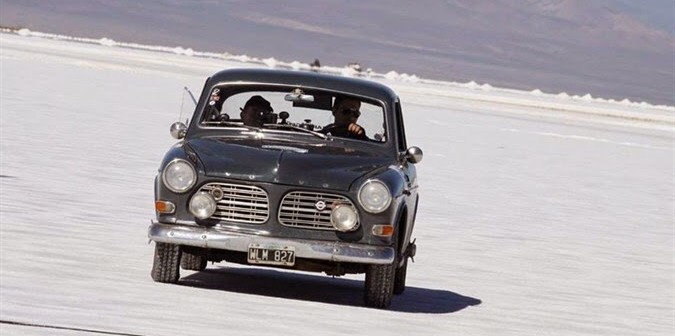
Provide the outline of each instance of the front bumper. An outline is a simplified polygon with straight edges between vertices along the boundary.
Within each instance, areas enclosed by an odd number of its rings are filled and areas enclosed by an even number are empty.
[[[265,232],[245,231],[238,231],[222,228],[164,224],[153,221],[149,228],[148,237],[155,242],[167,243],[190,246],[243,252],[247,252],[250,244],[268,244],[288,246],[294,246],[296,258],[300,258],[331,261],[370,264],[391,264],[394,260],[395,253],[393,247],[383,247],[332,241],[327,241],[292,239],[279,238],[264,236]]]

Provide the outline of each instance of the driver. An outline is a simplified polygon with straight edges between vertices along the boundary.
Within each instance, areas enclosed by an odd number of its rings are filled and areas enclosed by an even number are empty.
[[[329,134],[335,136],[363,140],[369,140],[362,126],[358,125],[357,121],[361,114],[360,110],[361,102],[357,99],[340,96],[335,98],[333,106],[332,113],[335,119],[333,123],[326,126],[320,132],[325,134]]]
[[[241,111],[240,116],[243,124],[247,126],[262,127],[265,119],[265,116],[273,112],[273,109],[269,101],[268,101],[259,95],[255,95],[250,98],[245,104],[243,108],[240,108]]]

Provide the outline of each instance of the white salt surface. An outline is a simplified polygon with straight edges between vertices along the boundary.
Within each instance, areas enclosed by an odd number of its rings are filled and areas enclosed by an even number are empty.
[[[173,142],[167,128],[178,118],[182,86],[187,85],[198,92],[207,76],[223,68],[261,65],[119,48],[0,33],[0,335],[81,335],[75,329],[141,335],[346,335],[672,335],[675,327],[675,128],[671,108],[639,106],[488,88],[478,90],[454,85],[381,79],[402,96],[409,143],[426,151],[419,167],[421,201],[415,232],[419,247],[415,263],[409,266],[407,292],[394,298],[390,311],[361,308],[363,275],[332,278],[324,275],[224,264],[210,265],[206,272],[182,272],[181,286],[153,283],[149,275],[154,245],[147,245],[146,230],[153,213],[153,181],[161,157]],[[36,326],[10,325],[13,321]]]

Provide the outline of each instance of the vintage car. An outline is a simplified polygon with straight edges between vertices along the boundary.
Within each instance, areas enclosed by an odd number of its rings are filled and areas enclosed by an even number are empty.
[[[415,166],[422,158],[421,149],[407,146],[400,100],[388,87],[372,81],[309,72],[260,69],[231,69],[218,72],[207,80],[188,125],[178,121],[171,126],[171,134],[179,140],[164,157],[155,180],[155,200],[156,220],[152,220],[148,235],[156,244],[151,276],[155,282],[178,283],[181,269],[203,271],[209,262],[226,262],[320,272],[335,276],[351,273],[365,273],[365,306],[383,308],[389,307],[393,295],[404,292],[408,262],[415,254],[416,246],[411,238],[418,202],[418,185]],[[354,115],[360,137],[339,136],[340,132],[327,132],[325,126],[338,122],[339,113]],[[262,100],[268,107],[254,112],[261,122],[253,125],[244,118],[249,101]],[[337,99],[357,101],[351,110],[336,110],[333,105]]]

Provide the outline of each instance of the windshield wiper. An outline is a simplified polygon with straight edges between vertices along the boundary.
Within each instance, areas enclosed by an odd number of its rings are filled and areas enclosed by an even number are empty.
[[[285,128],[303,132],[311,134],[321,138],[325,140],[332,139],[330,136],[319,132],[313,131],[308,129],[293,125],[289,124],[265,124],[264,126],[268,128]]]

